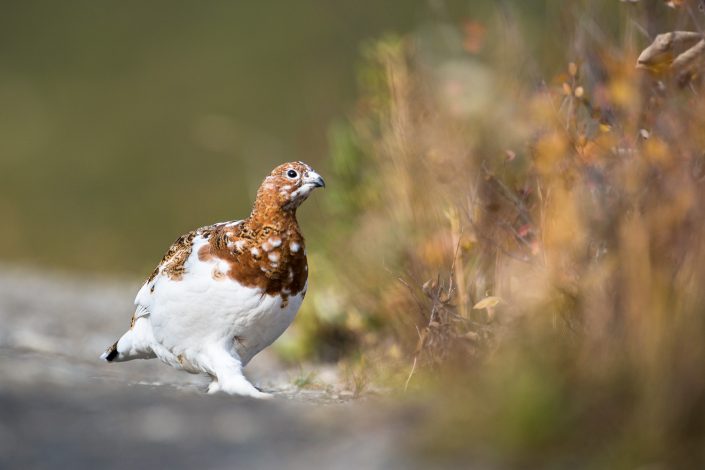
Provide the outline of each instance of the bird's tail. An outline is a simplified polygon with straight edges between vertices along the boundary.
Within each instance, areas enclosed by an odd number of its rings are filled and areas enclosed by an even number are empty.
[[[104,360],[107,362],[113,362],[118,355],[119,355],[118,350],[118,342],[117,340],[114,344],[107,348],[105,352],[100,356],[100,359]]]
[[[127,332],[117,341],[105,350],[100,359],[110,362],[121,362],[136,359],[148,359],[156,357],[151,347],[153,343],[153,335],[150,321],[146,318],[138,318]]]

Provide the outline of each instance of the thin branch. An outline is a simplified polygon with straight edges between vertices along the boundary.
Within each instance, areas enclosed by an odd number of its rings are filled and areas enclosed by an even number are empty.
[[[414,357],[414,358],[412,367],[405,383],[404,390],[404,392],[406,392],[408,388],[411,379],[415,371],[417,363],[417,356]]]

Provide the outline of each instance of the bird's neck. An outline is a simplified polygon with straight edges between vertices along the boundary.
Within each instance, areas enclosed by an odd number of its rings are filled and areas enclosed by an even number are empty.
[[[251,230],[257,232],[266,227],[275,232],[280,233],[292,232],[299,233],[298,223],[296,217],[296,209],[285,210],[280,207],[256,203],[250,215],[245,221],[245,225]]]

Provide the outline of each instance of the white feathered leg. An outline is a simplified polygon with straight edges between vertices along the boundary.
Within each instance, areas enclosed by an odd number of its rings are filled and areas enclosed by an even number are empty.
[[[208,388],[208,393],[211,394],[221,391],[233,395],[240,395],[258,398],[272,398],[271,394],[261,392],[244,377],[240,360],[224,349],[214,347],[209,350],[208,355],[208,365],[215,377]]]

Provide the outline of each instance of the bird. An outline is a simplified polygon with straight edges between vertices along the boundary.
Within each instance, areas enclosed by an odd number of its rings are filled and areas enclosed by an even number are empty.
[[[220,392],[266,399],[272,396],[255,387],[243,374],[243,369],[253,357],[276,340],[292,323],[307,293],[308,264],[304,238],[297,221],[296,211],[315,189],[326,187],[323,178],[304,162],[296,161],[279,165],[265,178],[258,190],[250,215],[242,220],[222,222],[196,229],[178,237],[137,293],[129,329],[99,357],[105,361],[112,362],[157,358],[171,367],[193,373],[206,373],[211,379],[207,393]]]

